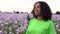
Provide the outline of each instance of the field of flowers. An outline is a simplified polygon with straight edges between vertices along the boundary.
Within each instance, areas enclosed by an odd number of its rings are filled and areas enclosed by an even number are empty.
[[[25,31],[29,20],[31,19],[28,19],[34,17],[30,14],[26,13],[18,13],[20,14],[12,13],[7,14],[9,13],[0,13],[0,34],[19,34],[21,32]],[[31,16],[31,17],[30,18],[30,16]]]
[[[0,13],[0,34],[25,34],[26,32],[27,27],[29,22],[33,17],[33,15],[29,13],[18,13],[20,14],[12,13]],[[60,18],[59,20],[60,16],[60,15],[52,15],[52,20],[53,20],[55,25],[56,31],[58,34],[60,33],[60,26],[59,28],[60,24]]]
[[[55,25],[56,33],[59,34],[60,34],[60,15],[55,14],[55,16],[53,13],[52,18],[52,19]]]

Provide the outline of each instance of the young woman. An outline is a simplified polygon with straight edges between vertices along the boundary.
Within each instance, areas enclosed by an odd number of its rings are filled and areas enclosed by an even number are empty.
[[[27,34],[55,34],[55,29],[53,21],[51,19],[52,15],[51,10],[49,6],[46,2],[40,1],[39,1],[35,3],[32,13],[33,14],[35,18],[31,19],[28,26],[26,33]]]

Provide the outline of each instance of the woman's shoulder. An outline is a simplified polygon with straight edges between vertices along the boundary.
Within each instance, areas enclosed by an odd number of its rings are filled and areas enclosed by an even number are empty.
[[[51,24],[53,24],[55,23],[51,20],[47,21]]]
[[[29,25],[35,21],[35,19],[31,19],[29,22]]]
[[[35,21],[35,18],[33,18],[29,21]]]
[[[48,22],[54,22],[52,20],[48,20]]]

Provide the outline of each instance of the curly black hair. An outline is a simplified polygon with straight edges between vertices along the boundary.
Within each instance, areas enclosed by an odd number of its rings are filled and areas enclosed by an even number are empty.
[[[39,2],[36,2],[34,6],[35,7],[36,4],[39,3],[40,3],[41,7],[41,12],[40,10],[41,13],[41,17],[42,15],[43,20],[48,21],[46,20],[51,20],[52,14],[51,10],[49,6],[46,2],[41,1],[37,1]],[[35,19],[36,18],[38,17],[34,14],[34,8],[33,9],[31,13],[34,15]]]

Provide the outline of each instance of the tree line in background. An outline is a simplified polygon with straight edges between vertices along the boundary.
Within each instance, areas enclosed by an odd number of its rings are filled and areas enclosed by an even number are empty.
[[[21,11],[21,12],[13,10],[13,13],[15,13],[19,14],[20,13],[25,13]],[[60,14],[60,11],[55,11],[57,12],[53,14]],[[5,13],[12,13],[12,12],[3,12]],[[0,11],[1,14],[2,12],[3,11]],[[27,13],[29,12],[24,12]]]
[[[57,11],[56,14],[60,14],[60,11]]]

